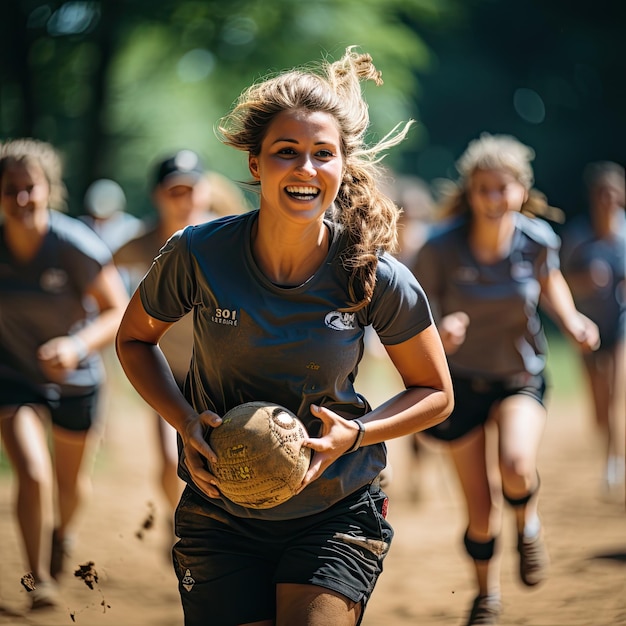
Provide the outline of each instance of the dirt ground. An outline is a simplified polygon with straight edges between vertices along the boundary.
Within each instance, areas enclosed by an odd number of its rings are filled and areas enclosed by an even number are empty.
[[[183,626],[176,581],[166,556],[168,532],[163,503],[156,486],[156,463],[153,424],[146,409],[118,372],[112,371],[111,384],[116,391],[109,401],[105,431],[93,472],[93,491],[80,519],[80,532],[70,570],[62,580],[64,608],[34,613],[25,612],[29,597],[19,581],[25,568],[12,511],[13,487],[10,472],[0,476],[0,625],[67,626],[75,623],[87,626]],[[569,381],[568,390],[556,389],[550,402],[550,415],[540,454],[540,470],[543,482],[541,511],[552,560],[551,578],[536,590],[523,587],[516,576],[515,540],[510,512],[503,537],[503,625],[564,626],[626,626],[626,511],[623,495],[609,501],[599,496],[600,457],[585,396],[577,380]],[[365,615],[362,626],[461,625],[474,595],[470,566],[461,548],[465,517],[456,482],[446,458],[438,449],[427,448],[417,466],[409,452],[409,440],[397,440],[389,444],[393,478],[388,490],[390,501],[389,516],[397,533],[383,573]],[[372,361],[359,373],[359,385],[375,405],[395,391],[397,382],[385,367]],[[100,579],[93,590],[72,573],[79,565],[93,560]],[[154,509],[155,525],[145,530],[144,523]]]

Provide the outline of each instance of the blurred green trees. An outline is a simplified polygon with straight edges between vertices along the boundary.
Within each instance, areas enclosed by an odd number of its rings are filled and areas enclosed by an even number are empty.
[[[118,0],[47,2],[38,0],[9,0],[0,22],[1,65],[0,70],[0,139],[28,135],[48,140],[62,150],[66,158],[66,175],[74,212],[80,212],[82,193],[91,180],[101,176],[116,178],[126,190],[131,210],[139,214],[146,195],[144,182],[149,165],[165,151],[187,146],[201,152],[213,168],[236,179],[247,179],[244,156],[220,145],[212,129],[245,86],[267,73],[305,63],[324,55],[337,58],[349,44],[357,44],[370,53],[384,74],[385,85],[378,94],[371,93],[372,131],[380,136],[412,115],[417,88],[416,71],[428,65],[428,52],[418,35],[400,17],[434,20],[439,13],[436,0],[330,0],[314,2],[301,0],[188,0]]]
[[[118,180],[126,191],[131,211],[140,215],[149,209],[145,178],[152,162],[166,151],[186,146],[198,150],[214,169],[235,179],[247,179],[244,156],[218,142],[212,129],[245,86],[266,74],[326,56],[336,58],[352,43],[371,53],[386,82],[382,88],[366,85],[374,136],[381,136],[399,122],[412,118],[418,120],[407,141],[389,155],[388,163],[402,173],[417,174],[428,180],[453,174],[453,162],[469,140],[483,130],[513,133],[537,149],[536,173],[540,187],[568,210],[576,197],[582,165],[590,158],[625,160],[623,101],[617,94],[623,70],[616,42],[624,22],[624,4],[605,0],[593,2],[546,0],[228,0],[5,0],[0,17],[0,139],[31,135],[54,143],[65,155],[71,212],[82,213],[82,193],[93,179],[105,176]]]

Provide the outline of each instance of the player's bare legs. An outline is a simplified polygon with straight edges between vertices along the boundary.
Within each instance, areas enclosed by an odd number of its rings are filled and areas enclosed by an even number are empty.
[[[584,360],[585,368],[590,388],[596,425],[602,441],[605,470],[603,478],[605,487],[609,492],[617,486],[624,483],[624,463],[626,443],[625,425],[626,405],[626,344],[622,341],[611,351],[603,351],[589,355]]]
[[[500,469],[504,494],[513,499],[519,499],[536,490],[538,486],[537,469],[537,454],[545,426],[546,416],[545,408],[531,397],[518,394],[507,398],[502,401],[497,412],[497,418],[500,434],[499,441]],[[525,525],[534,522],[537,517],[537,496],[531,498],[525,506],[516,509],[517,532],[523,532]]]
[[[464,496],[468,515],[468,526],[465,538],[466,549],[474,564],[479,596],[489,596],[500,597],[500,560],[498,552],[495,548],[495,539],[500,535],[502,506],[494,493],[494,489],[490,482],[488,466],[486,460],[486,439],[484,427],[479,427],[461,439],[450,444],[450,450]]]
[[[167,529],[165,544],[165,556],[167,560],[171,561],[171,549],[176,540],[174,529],[174,512],[182,494],[185,484],[177,475],[178,460],[177,433],[175,429],[160,416],[156,413],[154,414],[159,455],[160,471],[159,479],[162,493],[166,500],[167,508],[165,518]]]
[[[614,377],[615,385],[612,396],[613,400],[613,409],[611,426],[612,440],[614,447],[614,451],[618,459],[621,459],[621,467],[617,467],[617,474],[621,468],[621,478],[622,483],[626,483],[626,341],[622,341],[615,347],[615,360]]]
[[[537,456],[546,421],[546,409],[538,402],[529,396],[518,394],[506,398],[501,402],[496,414],[499,431],[499,452],[502,489],[505,499],[515,512],[520,556],[520,576],[524,584],[531,586],[542,582],[547,574],[548,560],[547,552],[543,543],[543,536],[538,510],[539,476],[537,470]]]
[[[168,514],[170,518],[177,505],[183,490],[184,484],[177,474],[178,459],[177,438],[176,430],[161,417],[155,414],[156,420],[157,436],[160,455],[160,482],[163,493],[170,507]]]
[[[73,538],[73,530],[76,514],[91,490],[91,463],[93,459],[93,450],[95,443],[95,432],[89,431],[76,432],[53,426],[54,466],[57,485],[58,511],[58,518],[54,533],[53,557],[51,568],[53,577],[59,575],[63,568],[64,557],[68,556]]]
[[[50,567],[51,541],[54,519],[52,476],[52,467],[44,423],[31,406],[22,406],[10,418],[5,411],[0,417],[0,430],[4,447],[14,469],[17,481],[17,517],[28,562],[36,584],[51,582]]]

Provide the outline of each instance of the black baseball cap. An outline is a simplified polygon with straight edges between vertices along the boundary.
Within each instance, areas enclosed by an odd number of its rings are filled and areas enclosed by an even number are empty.
[[[185,185],[194,186],[206,173],[206,169],[199,155],[192,150],[186,149],[182,149],[157,164],[154,170],[153,187],[162,186],[168,188],[178,185]]]

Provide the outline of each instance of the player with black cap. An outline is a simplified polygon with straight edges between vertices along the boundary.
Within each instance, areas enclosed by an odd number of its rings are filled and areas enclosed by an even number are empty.
[[[188,225],[201,223],[217,217],[210,209],[212,187],[207,176],[207,170],[200,156],[192,150],[182,149],[157,162],[152,169],[150,176],[152,200],[157,212],[157,219],[141,235],[122,246],[114,255],[114,260],[126,282],[128,289],[132,293],[164,243],[172,234]],[[173,509],[167,513],[169,519],[180,496],[183,484],[177,476],[177,456],[176,431],[158,415],[156,420],[160,455],[160,483],[166,499]],[[184,381],[191,357],[192,335],[192,316],[186,316],[172,327],[163,338],[161,346],[180,386]]]

